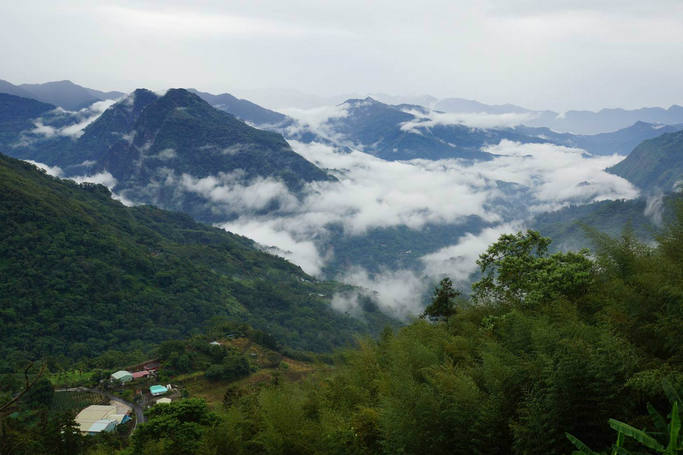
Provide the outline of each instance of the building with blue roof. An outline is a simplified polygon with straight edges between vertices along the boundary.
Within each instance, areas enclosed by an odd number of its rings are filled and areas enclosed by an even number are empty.
[[[152,396],[157,396],[162,395],[168,392],[168,390],[165,386],[159,385],[151,385],[149,389]]]
[[[116,421],[105,419],[95,421],[88,429],[88,434],[93,435],[100,433],[107,432],[113,432],[116,427]]]

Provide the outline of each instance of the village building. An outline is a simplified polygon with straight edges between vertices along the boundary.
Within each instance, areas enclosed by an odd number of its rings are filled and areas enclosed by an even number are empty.
[[[168,388],[161,385],[153,385],[149,387],[150,392],[152,396],[159,396],[164,394],[168,392]]]
[[[83,434],[95,434],[103,432],[111,432],[119,424],[124,423],[130,420],[129,416],[125,414],[120,414],[116,406],[112,405],[91,405],[80,411],[74,420],[79,427],[79,431]]]
[[[88,435],[95,435],[99,433],[104,433],[102,432],[110,433],[114,431],[116,427],[116,421],[104,419],[96,421],[92,424],[88,430]]]
[[[120,370],[110,375],[112,381],[117,381],[123,384],[129,382],[133,380],[133,375],[129,372],[124,370]]]
[[[143,371],[136,371],[131,373],[133,379],[139,379],[147,377],[153,374],[153,371],[145,370],[141,370]]]

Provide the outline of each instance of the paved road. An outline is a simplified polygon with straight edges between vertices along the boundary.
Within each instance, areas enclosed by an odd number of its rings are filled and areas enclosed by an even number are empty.
[[[73,388],[55,389],[56,392],[92,392],[101,394],[113,401],[115,401],[125,405],[133,409],[136,415],[136,419],[135,426],[131,434],[135,431],[135,429],[138,424],[145,423],[146,419],[142,407],[135,403],[124,400],[108,392],[97,389],[94,389],[82,387]]]

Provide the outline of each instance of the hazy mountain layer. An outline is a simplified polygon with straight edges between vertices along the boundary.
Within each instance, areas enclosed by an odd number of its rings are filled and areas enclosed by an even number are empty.
[[[590,135],[576,135],[568,133],[558,133],[548,128],[519,126],[513,129],[517,132],[547,140],[556,144],[583,149],[594,155],[605,155],[614,154],[627,155],[644,140],[653,138],[663,134],[683,130],[683,124],[671,125],[655,124],[640,121],[628,127],[613,132]]]
[[[528,126],[539,127],[545,127],[562,132],[568,132],[579,135],[590,135],[614,131],[625,128],[637,122],[642,122],[671,125],[683,123],[683,106],[673,105],[667,109],[658,107],[629,110],[617,108],[603,109],[596,112],[584,110],[571,110],[561,114],[551,111],[537,111],[510,104],[498,105],[490,105],[471,100],[456,98],[446,98],[435,103],[434,109],[454,113],[516,114],[522,115],[524,119],[521,123]]]
[[[78,110],[89,106],[93,103],[98,101],[116,99],[122,97],[124,93],[116,91],[105,92],[84,87],[67,80],[61,81],[48,82],[39,84],[22,84],[17,86],[6,81],[0,80],[0,93],[6,93],[31,98],[58,106],[68,110]]]

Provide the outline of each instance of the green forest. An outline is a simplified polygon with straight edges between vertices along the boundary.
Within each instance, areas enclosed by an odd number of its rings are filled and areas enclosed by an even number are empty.
[[[165,211],[149,206],[127,207],[112,199],[107,187],[52,178],[30,164],[0,155],[0,324],[3,339],[0,348],[0,373],[13,372],[30,360],[48,357],[51,363],[63,366],[112,352],[150,352],[157,342],[202,332],[215,317],[245,322],[266,332],[290,349],[321,352],[352,343],[355,335],[377,333],[387,324],[396,324],[370,301],[365,305],[362,319],[351,317],[331,309],[332,295],[350,288],[337,283],[318,281],[284,259],[261,252],[251,240],[196,222],[186,215]]]
[[[641,244],[627,228],[618,238],[591,232],[595,247],[592,251],[549,253],[551,240],[533,231],[501,236],[479,259],[480,278],[466,298],[446,279],[438,286],[424,316],[401,329],[386,328],[376,339],[360,339],[357,347],[340,352],[335,366],[296,382],[274,382],[254,390],[227,389],[219,410],[194,397],[154,409],[126,446],[116,447],[101,440],[65,436],[49,439],[50,444],[70,445],[72,453],[171,454],[422,454],[677,454],[683,450],[680,428],[683,365],[683,201],[677,199],[677,217],[658,233],[656,245]],[[5,445],[22,454],[21,437],[32,431],[14,422],[6,425]],[[34,447],[30,453],[59,453],[51,450]]]

